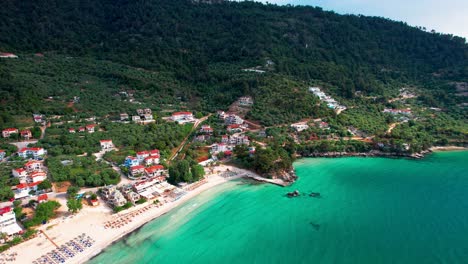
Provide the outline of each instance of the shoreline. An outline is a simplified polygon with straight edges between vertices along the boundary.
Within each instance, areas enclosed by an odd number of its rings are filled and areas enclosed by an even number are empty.
[[[431,147],[430,149],[432,152],[445,151],[459,151],[468,150],[468,147],[454,146],[433,146],[435,147]]]
[[[298,155],[297,158],[310,158],[319,157],[330,158],[353,157],[373,157],[396,158],[405,158],[420,159],[433,152],[450,151],[464,151],[468,150],[468,147],[454,146],[434,146],[420,152],[410,154],[408,153],[403,153],[385,152],[374,150],[367,152],[331,152],[315,153],[311,153],[305,156]]]
[[[206,176],[206,182],[195,189],[187,192],[187,194],[175,201],[166,203],[159,206],[153,206],[151,201],[141,205],[138,205],[114,215],[111,210],[107,205],[103,203],[96,207],[84,207],[82,211],[75,215],[64,217],[55,218],[45,225],[36,228],[45,232],[54,242],[60,246],[83,233],[87,234],[96,241],[94,245],[75,255],[75,257],[67,259],[65,263],[76,264],[81,263],[85,263],[101,253],[108,247],[118,242],[157,218],[166,214],[202,193],[222,184],[233,180],[242,178],[247,174],[251,174],[253,172],[231,166],[222,165],[215,167],[216,172]],[[31,263],[38,258],[57,248],[42,234],[36,237],[15,246],[3,253],[17,253],[16,259],[13,263]],[[142,213],[134,217],[131,222],[120,228],[104,228],[105,223],[135,212],[140,211],[144,209]],[[226,171],[235,172],[238,174],[227,177],[221,176]],[[66,206],[62,206],[59,210],[66,210]]]

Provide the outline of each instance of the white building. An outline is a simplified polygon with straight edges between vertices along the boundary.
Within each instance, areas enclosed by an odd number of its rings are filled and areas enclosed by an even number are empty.
[[[250,143],[249,138],[247,136],[238,134],[235,134],[231,136],[229,140],[230,140],[230,144],[237,145],[246,144],[244,145],[249,145]]]
[[[115,207],[126,205],[127,201],[123,195],[119,190],[115,190],[114,192],[110,194],[109,198],[109,202]]]
[[[291,127],[297,131],[298,132],[304,131],[305,130],[309,128],[309,126],[305,123],[294,123],[296,124],[291,124]]]
[[[109,150],[114,148],[112,140],[100,140],[100,145],[102,150]]]
[[[12,53],[8,53],[0,52],[0,58],[18,58],[18,56]]]
[[[0,233],[5,233],[10,236],[18,233],[22,231],[22,228],[17,224],[15,214],[11,207],[5,207],[0,209]]]
[[[243,106],[252,106],[254,102],[253,101],[252,97],[248,96],[244,96],[239,98],[239,104]]]
[[[232,150],[232,147],[223,143],[216,143],[211,146],[211,153],[215,153],[228,151]]]
[[[173,121],[181,123],[194,121],[194,118],[192,113],[190,112],[176,112],[172,114],[171,118]]]
[[[36,158],[43,156],[47,153],[46,152],[43,148],[36,147],[32,147],[34,148],[23,148],[19,151],[18,152],[18,156],[25,158],[31,157]]]
[[[225,118],[225,122],[227,125],[238,124],[239,124],[239,125],[244,123],[244,120],[240,117],[236,115],[232,114],[230,115]]]

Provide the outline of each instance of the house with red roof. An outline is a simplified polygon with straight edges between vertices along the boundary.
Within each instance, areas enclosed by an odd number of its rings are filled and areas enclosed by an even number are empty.
[[[47,174],[43,171],[33,171],[29,176],[30,181],[33,183],[39,183],[43,181],[47,178]]]
[[[221,139],[221,143],[228,144],[229,142],[229,137],[227,135],[223,135]]]
[[[243,131],[243,127],[239,124],[232,124],[227,126],[227,131],[230,133],[242,132]]]
[[[6,138],[10,137],[11,134],[18,134],[18,129],[14,128],[7,128],[3,130],[2,131],[2,135],[5,139]]]
[[[212,134],[213,132],[213,127],[212,129],[210,125],[202,125],[201,130],[200,128],[200,133]]]
[[[181,123],[190,122],[194,121],[194,118],[192,113],[190,112],[176,112],[172,114],[171,119],[176,122]]]
[[[21,130],[20,133],[21,137],[27,140],[29,140],[32,136],[32,134],[30,130]]]
[[[139,151],[141,152],[137,152],[136,156],[139,162],[141,162],[146,158],[150,156],[150,152],[148,151]]]
[[[12,53],[10,53],[0,52],[0,58],[18,58],[18,56]]]
[[[138,165],[130,167],[130,174],[134,177],[142,176],[145,172],[145,167],[141,165]]]
[[[114,146],[112,140],[108,139],[104,140],[100,140],[100,145],[102,150],[109,150],[114,148]]]
[[[17,168],[12,170],[12,175],[17,178],[18,178],[20,182],[25,182],[27,181],[28,173],[24,168]]]
[[[31,160],[26,163],[25,164],[23,167],[26,171],[30,172],[36,170],[42,170],[44,166],[43,167],[43,163],[44,162],[35,160]]]
[[[160,151],[157,149],[153,149],[155,150],[148,151],[150,152],[150,156],[155,156],[159,157],[160,155]]]
[[[145,171],[146,175],[150,177],[159,176],[163,175],[166,171],[165,171],[163,166],[161,165],[155,165],[147,168],[145,168]]]
[[[30,196],[29,192],[38,190],[37,189],[37,186],[41,183],[39,182],[36,182],[32,183],[21,183],[17,185],[15,191],[14,189],[15,199],[19,199]]]
[[[37,147],[34,147],[30,148],[23,148],[18,151],[18,156],[25,158],[31,157],[36,158],[43,156],[47,153],[46,152],[43,148]]]
[[[5,208],[0,208],[0,233],[4,233],[8,235],[9,236],[22,232],[22,228],[17,224],[16,219],[15,213],[11,207],[3,207]]]
[[[79,127],[78,130],[78,132],[85,132],[86,130],[86,128],[84,127]]]
[[[46,194],[42,194],[38,196],[37,199],[38,203],[42,203],[47,202],[48,198],[48,195]]]
[[[96,125],[94,124],[90,124],[85,126],[88,133],[94,133],[95,131],[95,129]]]
[[[159,164],[159,155],[157,156],[150,156],[145,158],[144,160],[144,164],[147,166],[154,164]]]
[[[69,128],[68,131],[70,133],[76,133],[75,129],[73,128]]]

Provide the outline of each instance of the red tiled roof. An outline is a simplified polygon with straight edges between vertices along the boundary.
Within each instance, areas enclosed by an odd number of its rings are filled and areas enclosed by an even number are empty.
[[[6,213],[11,212],[11,207],[3,207],[5,208],[0,208],[0,215],[2,215]]]
[[[21,183],[17,185],[16,188],[19,189],[23,189],[29,186],[25,183]]]
[[[34,147],[30,148],[23,148],[18,152],[22,152],[31,151],[36,152],[44,149],[42,148],[37,147]]]
[[[142,152],[137,152],[137,155],[149,155],[149,151],[140,151]]]
[[[157,154],[155,153],[159,154],[161,152],[157,149],[153,149],[155,150],[151,150],[150,153],[151,154]]]
[[[148,160],[152,160],[157,159],[160,157],[155,155],[154,155],[152,156],[147,157],[143,160],[147,161]]]
[[[135,165],[137,166],[133,166],[130,168],[132,171],[137,170],[145,169],[145,167],[141,165]]]
[[[112,140],[108,139],[106,140],[100,140],[101,143],[112,142]]]
[[[93,124],[90,124],[85,126],[87,127],[85,128],[89,129],[93,128],[97,125]]]
[[[2,131],[15,132],[18,130],[15,128],[7,128]]]
[[[25,171],[25,169],[21,168],[17,168],[19,169],[14,169],[16,172],[20,174],[21,173]]]
[[[137,158],[132,156],[127,156],[126,160],[127,159],[134,160]]]
[[[28,187],[33,187],[39,185],[42,181],[38,182],[30,183],[29,182]]]
[[[41,171],[36,171],[32,173],[31,172],[30,177],[34,178],[35,177],[41,177],[46,176],[46,173]]]
[[[28,161],[27,164],[26,162],[24,166],[26,167],[34,164],[41,163],[41,162],[33,160]]]
[[[157,171],[160,170],[164,170],[164,167],[161,165],[155,165],[147,168],[145,168],[145,171],[149,172],[147,173],[152,173]]]
[[[46,201],[48,199],[48,195],[46,194],[42,194],[38,196],[37,201]]]

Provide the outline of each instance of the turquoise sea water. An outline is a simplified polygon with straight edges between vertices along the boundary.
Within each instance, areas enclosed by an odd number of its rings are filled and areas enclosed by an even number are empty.
[[[295,165],[299,180],[292,186],[285,188],[264,184],[259,185],[245,184],[241,181],[228,183],[204,193],[170,213],[146,225],[138,231],[107,249],[89,263],[259,263],[453,263],[468,263],[468,152],[446,152],[433,154],[422,160],[373,158],[301,159]],[[302,192],[321,192],[322,198],[305,197],[289,198],[283,196],[288,192],[296,189]]]

